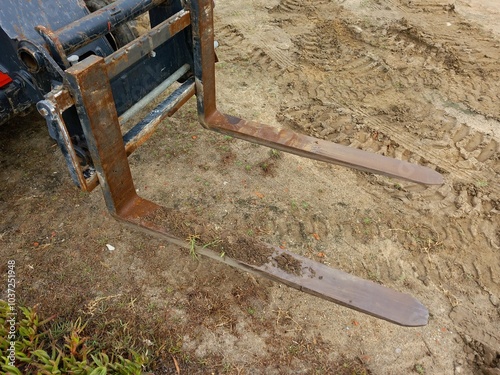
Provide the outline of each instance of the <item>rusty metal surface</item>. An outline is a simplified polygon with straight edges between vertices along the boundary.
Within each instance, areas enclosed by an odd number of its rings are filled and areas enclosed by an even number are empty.
[[[90,192],[97,186],[98,180],[95,174],[86,177],[85,174],[91,171],[90,167],[85,168],[81,164],[82,160],[78,156],[71,136],[66,126],[62,113],[74,105],[73,99],[66,89],[59,88],[52,91],[46,95],[46,99],[38,102],[37,107],[38,111],[46,120],[49,131],[58,144],[69,168],[70,174],[74,182],[81,190]]]
[[[126,151],[128,156],[149,138],[164,119],[171,116],[190,98],[195,94],[195,91],[193,79],[189,79],[162,102],[147,116],[129,131],[124,137]]]
[[[198,0],[191,3],[191,19],[193,38],[194,70],[197,100],[198,116],[201,123],[205,128],[210,128],[206,119],[216,112],[215,77],[215,53],[214,48],[213,17],[212,0]]]
[[[428,311],[420,302],[410,295],[402,293],[381,285],[324,265],[275,246],[262,243],[259,245],[269,248],[271,253],[264,264],[256,266],[228,256],[221,257],[220,253],[205,246],[196,246],[193,250],[193,244],[176,237],[170,233],[168,228],[156,222],[145,219],[162,207],[138,197],[119,218],[130,226],[138,227],[148,233],[199,254],[225,264],[289,286],[301,291],[364,313],[402,326],[413,327],[427,325],[429,315]],[[300,264],[301,270],[297,272],[286,271],[277,264],[277,260],[284,254],[290,262]]]
[[[133,19],[158,5],[162,4],[166,0],[119,0],[111,4],[102,8],[59,29],[54,32],[56,38],[64,50],[66,54],[70,54],[86,44],[108,33],[112,30],[126,22]]]
[[[215,93],[215,61],[213,29],[212,0],[191,1],[189,15],[192,28],[194,64],[194,77],[182,85],[150,114],[123,137],[109,77],[127,65],[126,58],[119,54],[112,58],[106,59],[96,56],[91,56],[65,71],[69,90],[58,98],[60,107],[66,107],[75,102],[81,123],[108,209],[118,219],[185,248],[191,248],[192,244],[173,235],[169,230],[170,222],[151,219],[160,206],[137,195],[133,182],[127,156],[148,138],[164,118],[171,115],[195,93],[197,97],[198,116],[202,125],[210,129],[288,152],[323,161],[368,171],[430,184],[442,184],[442,176],[431,169],[313,138],[284,129],[280,129],[222,114],[216,110]],[[219,253],[204,247],[197,247],[196,251],[200,254],[229,265],[271,279],[336,303],[397,324],[407,326],[419,326],[427,324],[428,311],[422,304],[412,297],[380,285],[323,265],[274,246],[263,244],[271,253],[265,263],[257,266],[249,264],[235,258],[221,257]],[[300,273],[288,272],[277,266],[276,258],[284,255],[301,265]],[[153,47],[144,48],[134,41],[130,46],[138,49],[134,52],[137,56]],[[152,39],[150,34],[142,43]],[[182,22],[186,22],[186,12]]]
[[[48,94],[46,95],[46,99],[53,101],[57,106],[60,111],[63,112],[69,108],[73,105],[74,105],[74,102],[72,97],[67,89],[61,88],[62,89],[57,89],[52,91]]]
[[[399,325],[411,327],[423,326],[428,323],[429,313],[426,307],[411,295],[399,292],[371,281],[360,278],[337,269],[332,268],[274,246],[274,254],[267,264],[258,267],[249,265],[254,271],[264,276],[299,290],[364,313]],[[275,261],[281,254],[285,254],[289,257],[302,264],[302,273],[298,275],[288,272],[277,266]]]
[[[210,128],[225,134],[301,156],[364,171],[408,180],[424,184],[440,184],[444,182],[441,174],[429,168],[365,151],[300,134],[287,129],[281,129],[223,114],[216,111],[206,121]]]
[[[142,58],[150,53],[165,41],[190,25],[190,15],[188,11],[183,10],[153,28],[148,32],[125,46],[121,49],[110,55],[105,58],[110,79],[114,77],[127,68],[138,61]]]
[[[59,40],[56,34],[48,27],[41,25],[39,25],[34,28],[41,35],[45,42],[52,57],[65,68],[69,67],[70,65],[67,59],[67,56],[62,45]]]
[[[76,101],[76,106],[87,142],[105,199],[108,210],[115,215],[120,213],[121,209],[136,196],[123,140],[109,80],[106,71],[106,67],[103,58],[94,55],[89,57],[80,63],[68,69],[67,74],[71,87],[69,88]]]

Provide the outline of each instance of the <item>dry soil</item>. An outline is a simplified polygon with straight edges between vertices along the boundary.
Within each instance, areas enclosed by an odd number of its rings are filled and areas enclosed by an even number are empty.
[[[200,220],[222,228],[235,228],[250,236],[412,295],[419,299],[430,311],[429,325],[419,328],[399,327],[202,258],[196,259],[185,250],[122,226],[108,215],[99,189],[90,195],[79,192],[71,183],[62,156],[48,135],[43,121],[37,115],[15,120],[0,129],[0,253],[5,260],[17,260],[19,302],[30,305],[38,304],[42,315],[58,314],[59,319],[81,316],[90,321],[88,331],[121,347],[147,347],[155,356],[155,374],[179,373],[298,374],[305,373],[438,374],[500,374],[500,21],[500,3],[495,0],[253,0],[249,1],[217,0],[215,11],[215,31],[218,42],[217,98],[221,111],[434,168],[445,176],[445,185],[429,187],[315,162],[208,132],[198,125],[193,100],[163,126],[151,140],[129,158],[139,193],[168,207],[196,212]]]

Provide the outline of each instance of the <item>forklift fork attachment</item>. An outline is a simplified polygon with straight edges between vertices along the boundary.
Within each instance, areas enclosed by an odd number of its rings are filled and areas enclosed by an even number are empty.
[[[108,210],[119,220],[185,248],[192,248],[191,244],[175,235],[172,229],[176,223],[154,219],[157,213],[167,209],[137,195],[127,157],[132,152],[147,139],[164,118],[170,116],[196,93],[199,119],[204,127],[249,141],[314,159],[427,184],[440,184],[443,180],[440,174],[428,168],[343,146],[292,132],[222,114],[215,107],[215,60],[213,30],[212,0],[192,0],[188,7],[151,30],[142,40],[154,40],[148,44],[133,42],[105,58],[92,55],[65,70],[65,85],[54,90],[38,103],[38,109],[61,135],[58,141],[73,169],[73,178],[83,190],[92,190],[97,184],[101,185]],[[403,326],[421,326],[427,324],[428,311],[421,303],[411,296],[326,266],[277,247],[261,244],[270,253],[266,261],[259,265],[251,264],[229,256],[221,257],[219,252],[199,246],[195,249],[198,253],[240,269],[260,275],[336,303]],[[128,58],[138,60],[161,44],[161,40],[151,39],[161,29],[166,39],[186,27],[191,27],[193,66],[183,65],[155,91],[120,116],[114,99],[110,80],[131,63]],[[95,172],[89,176],[81,171],[61,113],[75,104]],[[194,73],[194,77],[189,78],[142,120],[123,136],[120,124],[127,121],[147,102],[188,70]],[[276,259],[283,256],[301,266],[298,272],[289,272],[278,267]],[[65,36],[72,27],[65,27]]]
[[[425,184],[443,184],[443,177],[433,170],[417,165],[352,148],[303,135],[284,129],[278,129],[251,121],[243,120],[233,116],[222,114],[216,110],[215,96],[215,55],[213,49],[214,38],[211,2],[207,0],[193,2],[199,4],[200,10],[193,6],[192,13],[196,10],[200,12],[196,17],[192,17],[193,22],[193,49],[200,52],[195,56],[195,64],[196,90],[200,120],[206,127],[242,139],[278,149],[287,152],[322,161],[345,166],[360,170],[404,179]]]

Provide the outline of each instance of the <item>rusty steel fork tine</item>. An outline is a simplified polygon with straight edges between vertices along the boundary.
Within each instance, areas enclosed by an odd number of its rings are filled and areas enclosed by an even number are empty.
[[[142,202],[136,202],[136,207],[144,207],[140,216],[131,209],[129,215],[122,215],[121,219],[130,224],[141,227],[144,231],[201,255],[236,268],[276,281],[298,290],[398,325],[410,327],[424,326],[428,323],[429,313],[425,306],[412,296],[330,267],[281,248],[260,242],[256,246],[265,248],[271,253],[262,264],[251,264],[227,255],[223,255],[207,246],[195,246],[169,233],[169,227],[173,227],[175,223],[161,222],[149,219],[165,209],[141,198]],[[277,264],[278,260],[283,257],[297,268],[290,270]]]
[[[75,99],[76,107],[99,180],[108,210],[115,215],[119,215],[133,202],[138,199],[133,182],[122,134],[107,72],[103,58],[95,55],[91,55],[80,63],[73,66],[65,71],[70,85],[69,89]]]
[[[360,170],[404,179],[425,184],[440,184],[444,182],[441,174],[427,167],[348,147],[301,134],[285,129],[278,129],[270,126],[220,113],[216,108],[215,96],[215,61],[213,27],[212,0],[200,0],[192,2],[191,15],[191,20],[193,27],[193,45],[196,52],[194,68],[199,117],[202,124],[207,128],[252,142],[275,148],[302,156],[330,163],[341,165]]]
[[[266,125],[215,112],[208,120],[209,125],[216,131],[252,142],[274,148],[301,156],[321,161],[344,166],[363,171],[404,179],[411,181],[430,185],[443,183],[443,176],[432,169],[404,161],[326,141],[297,133],[287,129],[279,129]]]

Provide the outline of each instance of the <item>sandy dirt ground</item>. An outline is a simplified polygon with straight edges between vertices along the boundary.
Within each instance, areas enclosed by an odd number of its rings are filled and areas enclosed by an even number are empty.
[[[119,347],[146,347],[155,357],[154,374],[181,373],[287,374],[340,373],[401,374],[500,374],[500,3],[495,0],[255,0],[244,2],[217,0],[215,11],[215,31],[218,42],[217,100],[222,111],[354,147],[428,166],[445,175],[445,185],[429,187],[351,170],[293,156],[203,130],[197,123],[194,100],[168,121],[147,144],[129,158],[139,193],[170,208],[194,210],[202,220],[224,227],[236,227],[263,241],[283,246],[306,257],[412,295],[419,299],[431,312],[427,327],[402,328],[228,267],[208,259],[195,259],[183,250],[121,225],[108,215],[101,193],[83,194],[72,185],[61,156],[37,114],[13,121],[0,129],[0,252],[3,259],[16,259],[20,302],[30,305],[38,304],[42,315],[58,314],[59,319],[83,317],[89,321],[88,330]]]

